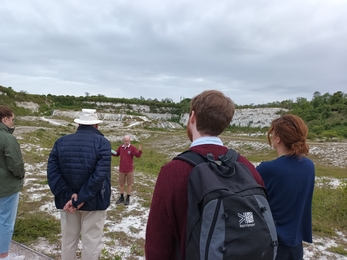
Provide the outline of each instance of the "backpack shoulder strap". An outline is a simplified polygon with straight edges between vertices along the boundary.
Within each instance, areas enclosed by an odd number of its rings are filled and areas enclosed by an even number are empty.
[[[190,150],[187,150],[183,152],[174,158],[172,159],[175,160],[181,160],[186,162],[190,164],[195,167],[197,165],[206,162],[212,163],[212,166],[215,167],[214,163],[215,164],[220,165],[222,161],[225,165],[226,165],[230,167],[234,167],[233,163],[237,161],[240,155],[238,152],[230,148],[227,152],[226,154],[218,156],[219,161],[215,161],[213,155],[209,153],[205,156]]]
[[[230,148],[231,149],[228,149],[227,153],[218,157],[220,161],[221,161],[226,165],[230,167],[234,167],[233,163],[237,161],[240,155],[238,152]]]
[[[175,160],[181,160],[186,162],[192,165],[193,166],[195,166],[202,163],[207,161],[207,158],[204,156],[198,153],[194,152],[190,150],[186,150],[177,156],[172,159]]]
[[[233,149],[230,148],[230,150],[229,148],[226,154],[226,156],[230,158],[231,161],[237,161],[240,155],[238,152]]]

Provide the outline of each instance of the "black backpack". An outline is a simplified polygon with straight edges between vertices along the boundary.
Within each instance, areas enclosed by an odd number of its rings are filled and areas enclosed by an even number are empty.
[[[173,159],[178,160],[183,160],[194,166],[189,176],[188,189],[188,205],[186,239],[186,260],[273,260],[276,256],[278,243],[275,225],[269,205],[265,188],[257,183],[247,166],[237,161],[239,154],[230,148],[227,153],[218,157],[220,161],[215,161],[213,156],[210,152],[206,157],[189,150],[182,153]]]

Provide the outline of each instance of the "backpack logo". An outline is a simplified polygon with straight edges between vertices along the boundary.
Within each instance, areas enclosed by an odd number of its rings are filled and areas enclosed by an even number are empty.
[[[248,227],[256,226],[255,225],[254,219],[253,217],[253,213],[251,212],[245,212],[242,214],[238,213],[238,217],[240,218],[239,220],[239,224],[241,228]]]

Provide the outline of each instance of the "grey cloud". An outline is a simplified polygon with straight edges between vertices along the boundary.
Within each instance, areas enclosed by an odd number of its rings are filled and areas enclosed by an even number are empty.
[[[261,103],[295,98],[299,96],[311,98],[314,91],[333,92],[346,89],[347,48],[345,44],[347,38],[346,19],[347,3],[321,0],[313,1],[266,1],[262,0],[230,1],[149,1],[74,1],[4,0],[0,8],[0,84],[31,93],[74,95],[82,95],[86,92],[111,96],[156,98],[160,99],[169,97],[178,102],[180,97],[191,97],[206,89],[219,89],[232,96],[236,103]]]

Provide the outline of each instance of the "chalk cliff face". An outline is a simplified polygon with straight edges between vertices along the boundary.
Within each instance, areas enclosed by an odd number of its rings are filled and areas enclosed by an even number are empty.
[[[105,127],[126,127],[130,128],[135,127],[157,128],[176,129],[182,129],[187,123],[189,117],[188,112],[179,116],[171,113],[169,108],[163,108],[160,113],[151,113],[149,106],[132,104],[131,105],[95,102],[93,104],[98,111],[108,111],[106,112],[98,113],[99,118],[104,121]],[[231,125],[246,127],[268,127],[273,119],[279,116],[277,113],[282,109],[279,108],[257,108],[253,109],[236,109]],[[67,122],[73,123],[72,119],[78,117],[79,111],[71,111],[53,110],[51,117],[41,117],[41,120],[54,122],[48,119],[60,118],[58,119],[67,118]],[[17,102],[17,106],[21,106],[34,112],[38,111],[38,105],[32,102]],[[126,106],[126,110],[119,109]]]
[[[279,117],[281,115],[277,114],[281,111],[284,111],[284,109],[278,108],[256,108],[252,109],[237,109],[233,118],[231,125],[239,126],[260,127],[269,127],[271,123],[272,120]]]
[[[33,112],[38,112],[39,110],[39,105],[33,102],[16,102],[16,104],[17,106],[25,108],[31,110]]]

